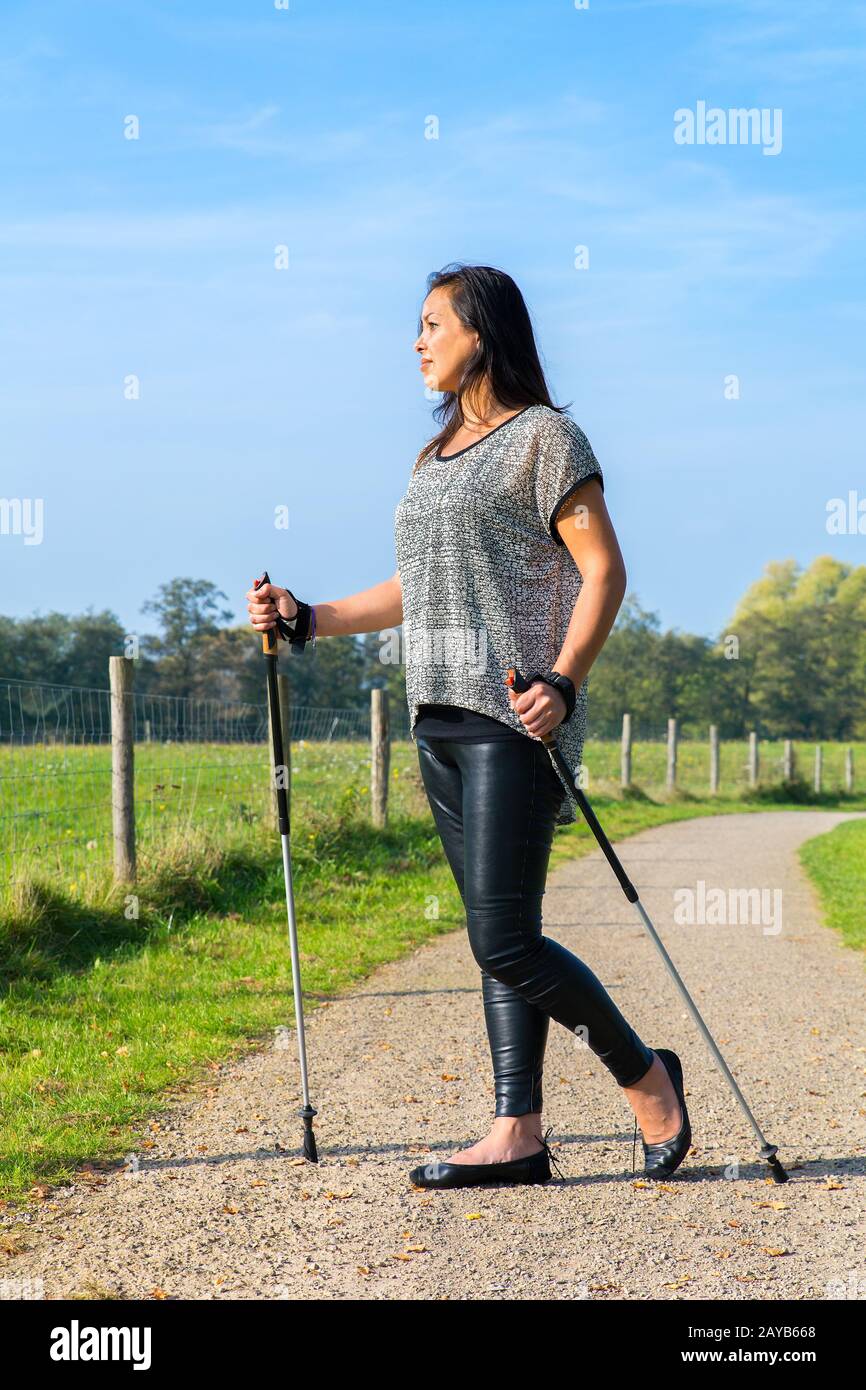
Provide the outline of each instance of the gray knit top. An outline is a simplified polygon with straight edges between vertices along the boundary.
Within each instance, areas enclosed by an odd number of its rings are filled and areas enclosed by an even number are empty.
[[[493,717],[531,738],[511,705],[504,677],[511,666],[524,673],[551,670],[559,656],[583,579],[569,551],[552,529],[552,520],[565,500],[593,475],[604,485],[601,468],[583,431],[570,417],[543,405],[528,406],[458,453],[418,462],[395,512],[395,549],[403,599],[403,634],[411,739],[421,703],[452,703]],[[573,716],[553,730],[570,767],[579,772],[586,727],[587,679],[578,688]],[[566,792],[555,824],[569,824],[576,819],[576,800],[563,780]]]

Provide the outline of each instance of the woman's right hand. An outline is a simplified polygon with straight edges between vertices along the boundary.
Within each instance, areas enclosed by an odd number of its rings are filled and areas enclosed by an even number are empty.
[[[264,583],[257,589],[253,587],[245,595],[252,626],[258,631],[264,631],[274,628],[276,624],[274,604],[285,620],[292,621],[299,608],[286,589],[271,583]]]

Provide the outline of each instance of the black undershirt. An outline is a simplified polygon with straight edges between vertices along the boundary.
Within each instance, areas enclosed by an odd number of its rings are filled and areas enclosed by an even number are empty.
[[[415,731],[420,730],[427,737],[456,739],[466,741],[486,741],[492,738],[520,738],[524,736],[500,720],[463,707],[450,704],[421,704],[415,726]]]

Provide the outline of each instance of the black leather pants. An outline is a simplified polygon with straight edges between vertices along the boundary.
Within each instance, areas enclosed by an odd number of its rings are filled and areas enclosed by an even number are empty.
[[[574,1033],[576,1029],[622,1087],[634,1084],[649,1070],[654,1054],[636,1035],[594,973],[563,945],[543,935],[541,907],[557,809],[566,793],[541,740],[524,737],[474,742],[424,736],[419,729],[416,739],[421,775],[443,846],[464,904],[472,953],[481,969],[483,1006],[493,1062],[497,1118],[541,1111],[543,1059],[551,1017]]]

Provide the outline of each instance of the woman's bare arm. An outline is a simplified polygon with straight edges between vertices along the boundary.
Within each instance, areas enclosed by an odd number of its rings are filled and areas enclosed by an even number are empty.
[[[626,592],[627,576],[624,562],[611,519],[607,511],[601,486],[596,478],[590,478],[567,502],[556,518],[557,530],[581,574],[583,582],[555,669],[568,676],[577,689],[585,678],[606,641]]]
[[[392,577],[373,587],[342,599],[315,604],[317,635],[330,636],[368,633],[398,626],[403,621],[402,588],[398,571]]]
[[[562,648],[553,669],[569,678],[577,691],[605,643],[623,600],[627,584],[625,565],[598,479],[590,477],[566,503],[555,518],[557,531],[581,574],[583,583],[573,610]],[[552,686],[537,681],[529,690],[518,696],[508,689],[512,704],[528,731],[538,737],[551,731],[563,718],[566,708],[563,696]]]
[[[398,626],[403,620],[402,587],[398,571],[388,579],[373,587],[342,599],[321,603],[315,602],[316,636],[351,635],[378,631]],[[249,590],[246,595],[251,624],[260,632],[275,626],[273,606],[275,602],[283,617],[291,621],[297,610],[286,589],[272,584]]]

